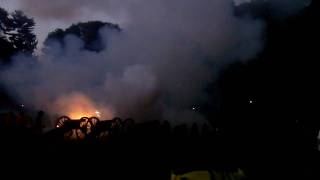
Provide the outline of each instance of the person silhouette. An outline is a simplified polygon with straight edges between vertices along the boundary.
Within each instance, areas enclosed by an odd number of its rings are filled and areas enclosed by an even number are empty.
[[[44,115],[44,111],[38,111],[35,121],[35,127],[34,125],[35,131],[35,133],[39,135],[40,134],[42,134],[42,129],[44,128],[43,121],[42,123]]]

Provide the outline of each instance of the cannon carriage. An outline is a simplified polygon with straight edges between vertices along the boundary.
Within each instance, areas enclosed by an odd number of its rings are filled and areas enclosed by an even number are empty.
[[[65,139],[69,139],[80,140],[86,138],[95,139],[103,142],[108,140],[112,136],[116,136],[120,135],[124,131],[128,131],[128,128],[133,127],[134,121],[130,119],[123,121],[119,118],[114,118],[111,120],[101,120],[96,117],[82,117],[81,119],[75,120],[67,116],[62,116],[57,119],[55,127],[61,131],[64,135]]]
[[[82,119],[74,120],[67,116],[62,116],[57,119],[55,127],[60,130],[61,130],[64,135],[64,138],[67,139],[73,139],[77,140],[82,139],[89,135],[100,120],[96,117],[89,117],[91,118],[85,117],[80,118]]]
[[[78,139],[82,139],[85,137],[93,137],[98,139],[102,138],[106,138],[106,137],[111,135],[112,134],[119,134],[122,128],[122,122],[120,118],[115,118],[111,120],[107,120],[101,121],[99,118],[95,117],[82,117],[81,119],[75,120],[67,116],[62,116],[57,119],[55,127],[60,130],[63,131],[65,138]]]

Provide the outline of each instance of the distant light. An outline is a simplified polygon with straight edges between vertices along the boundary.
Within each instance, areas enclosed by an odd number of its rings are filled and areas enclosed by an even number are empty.
[[[253,104],[255,102],[253,100],[249,100],[249,104]]]
[[[23,109],[25,105],[23,104],[21,104],[21,106]]]
[[[197,108],[198,107],[194,106],[193,105],[192,110],[196,111],[194,110],[197,110]]]
[[[101,117],[101,111],[100,113],[97,109],[95,112],[95,113],[97,117]]]

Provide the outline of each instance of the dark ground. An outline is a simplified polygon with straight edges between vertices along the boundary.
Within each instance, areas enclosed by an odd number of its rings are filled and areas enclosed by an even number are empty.
[[[171,127],[168,123],[152,122],[136,124],[121,129],[112,129],[108,139],[94,138],[88,136],[84,140],[71,141],[63,137],[66,131],[55,129],[47,133],[39,134],[36,128],[25,128],[17,125],[1,129],[1,166],[0,171],[3,176],[7,174],[11,177],[38,178],[54,177],[59,178],[65,177],[74,179],[87,177],[91,179],[170,179],[171,173],[180,174],[197,170],[211,170],[228,173],[236,172],[239,167],[245,174],[247,179],[316,179],[320,177],[318,164],[320,152],[310,146],[304,140],[294,139],[299,130],[289,137],[253,135],[249,138],[242,135],[233,135],[210,130],[205,126],[199,128],[195,125],[190,128],[183,126]]]

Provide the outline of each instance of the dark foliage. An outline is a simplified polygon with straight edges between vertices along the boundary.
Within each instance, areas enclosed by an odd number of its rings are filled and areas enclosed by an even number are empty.
[[[102,22],[98,21],[90,21],[90,22],[74,24],[68,28],[64,30],[60,29],[57,29],[52,32],[50,32],[44,43],[46,51],[50,51],[51,46],[54,45],[51,43],[58,43],[62,48],[65,46],[64,39],[67,35],[73,35],[81,39],[84,43],[84,49],[91,51],[99,52],[100,51],[106,48],[106,45],[99,33],[100,29],[102,28],[106,28],[111,31],[119,32],[120,30],[119,26],[115,24]]]
[[[2,62],[9,62],[11,56],[17,53],[21,53],[32,54],[36,48],[37,44],[36,36],[33,31],[35,26],[35,23],[33,19],[28,17],[21,11],[16,11],[9,13],[4,9],[0,8],[0,58]]]

